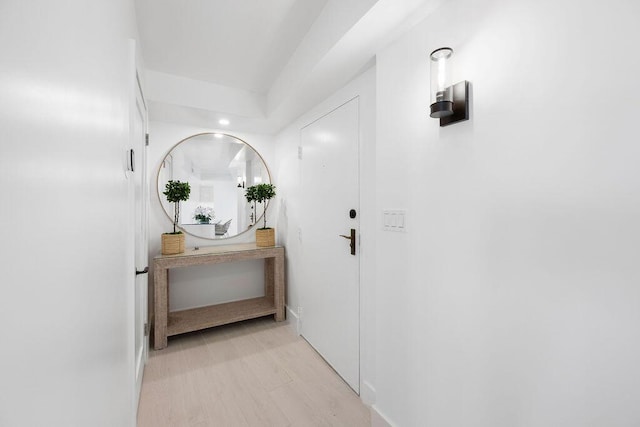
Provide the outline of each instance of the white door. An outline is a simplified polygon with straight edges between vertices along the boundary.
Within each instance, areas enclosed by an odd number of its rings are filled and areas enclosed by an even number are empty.
[[[357,97],[301,129],[302,160],[302,177],[304,196],[304,215],[301,234],[305,276],[302,286],[300,324],[302,335],[355,391],[359,393],[359,216],[359,102]],[[352,228],[355,238],[355,255],[351,255],[350,238]]]
[[[136,403],[140,393],[144,368],[147,359],[148,349],[148,337],[145,333],[145,327],[147,320],[148,302],[148,277],[146,273],[148,267],[148,187],[146,149],[146,108],[138,81],[136,78],[135,93],[135,105],[132,118],[133,134],[133,152],[132,157],[134,185],[135,225],[135,265],[136,269],[135,276],[135,337],[134,352],[135,374],[135,391]]]

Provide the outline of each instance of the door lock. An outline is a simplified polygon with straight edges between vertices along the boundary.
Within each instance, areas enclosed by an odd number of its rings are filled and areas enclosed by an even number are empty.
[[[356,230],[352,228],[350,231],[350,235],[349,236],[345,235],[339,235],[339,236],[350,240],[350,243],[351,255],[356,255]]]

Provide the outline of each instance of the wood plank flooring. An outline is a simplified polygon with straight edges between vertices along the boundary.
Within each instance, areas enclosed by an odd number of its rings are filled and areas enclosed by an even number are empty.
[[[287,321],[276,323],[271,316],[205,330],[171,338],[168,347],[159,351],[152,351],[145,369],[138,415],[138,427],[219,426],[223,427],[286,426],[371,426],[369,410],[359,398],[313,349],[306,341],[293,333]]]

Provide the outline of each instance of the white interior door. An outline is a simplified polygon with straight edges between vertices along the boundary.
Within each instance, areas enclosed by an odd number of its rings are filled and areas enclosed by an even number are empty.
[[[148,353],[148,336],[145,332],[145,326],[147,322],[148,302],[148,276],[145,272],[148,268],[148,187],[146,149],[146,119],[147,115],[146,108],[138,80],[136,78],[135,93],[135,105],[132,118],[133,132],[133,154],[132,158],[134,185],[135,225],[135,264],[136,268],[135,289],[135,339],[134,350],[136,399],[139,399],[144,368]]]
[[[302,289],[300,322],[301,334],[354,390],[359,394],[359,218],[359,100],[355,98],[303,128],[301,132],[302,160],[302,174],[305,214],[302,223],[302,241],[305,277]],[[355,255],[351,255],[350,240],[340,236],[350,236],[352,228],[356,237],[355,246]],[[351,210],[355,210],[355,218],[351,218]]]

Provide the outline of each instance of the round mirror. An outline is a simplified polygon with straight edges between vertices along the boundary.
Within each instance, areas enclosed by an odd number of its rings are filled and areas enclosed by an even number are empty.
[[[180,203],[179,227],[188,234],[207,239],[222,239],[235,236],[246,231],[259,221],[261,217],[256,217],[255,207],[247,202],[245,197],[246,187],[262,183],[271,183],[270,175],[264,160],[249,144],[234,136],[218,133],[201,133],[189,137],[177,143],[164,158],[160,166],[157,179],[157,187],[159,199],[168,218],[173,222],[173,204],[168,202],[163,194],[166,185],[169,180],[188,182],[191,189],[189,200]]]

